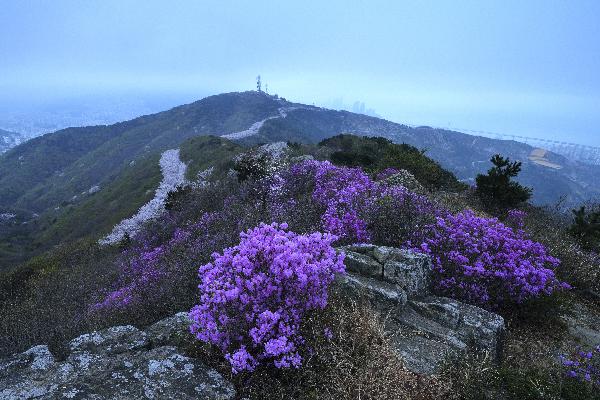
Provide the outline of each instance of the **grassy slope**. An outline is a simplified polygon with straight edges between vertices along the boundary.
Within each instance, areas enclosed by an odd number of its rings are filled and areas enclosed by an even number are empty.
[[[226,173],[233,165],[232,159],[236,155],[243,151],[244,147],[232,141],[212,136],[201,136],[188,139],[181,147],[180,157],[188,166],[186,174],[186,179],[191,180],[196,179],[198,173],[203,171],[214,166],[213,177],[219,177]]]
[[[233,93],[209,97],[194,103],[178,107],[153,115],[140,117],[130,121],[113,125],[81,128],[70,128],[42,136],[15,148],[0,157],[0,209],[12,209],[16,208],[39,212],[55,206],[96,184],[105,185],[113,179],[134,159],[171,148],[177,147],[187,138],[200,135],[229,133],[245,129],[258,120],[274,115],[281,104],[270,97],[248,93]]]
[[[254,93],[232,93],[211,97],[164,112],[113,125],[66,129],[34,139],[0,156],[0,212],[16,212],[25,224],[0,224],[0,268],[12,265],[42,251],[53,243],[112,226],[118,219],[136,209],[153,194],[145,192],[160,179],[152,170],[130,169],[130,162],[157,164],[149,161],[162,151],[178,147],[188,138],[200,135],[229,133],[245,129],[258,120],[274,115],[282,104],[271,97]],[[72,208],[73,198],[96,185],[104,189],[115,188],[109,199],[101,192],[84,201],[83,205]],[[111,202],[117,199],[128,206],[114,208]],[[33,212],[42,215],[37,219],[32,218]],[[98,212],[103,206],[111,212]],[[132,174],[128,178],[121,176],[128,171]],[[142,183],[137,188],[134,183],[138,180]]]
[[[127,168],[108,186],[93,194],[80,203],[69,204],[58,217],[53,217],[51,212],[48,216],[48,225],[42,228],[37,240],[40,244],[74,240],[89,235],[98,235],[108,232],[117,223],[135,213],[139,207],[151,199],[162,177],[158,162],[161,155],[157,153],[138,159],[134,165]]]
[[[59,243],[67,243],[87,237],[95,240],[107,233],[120,221],[133,215],[144,204],[151,199],[162,178],[159,166],[160,153],[154,153],[140,158],[132,165],[128,165],[116,178],[100,191],[90,195],[79,195],[78,199],[63,205],[59,210],[52,209],[45,212],[33,223],[23,229],[20,235],[11,237],[11,241],[1,242],[0,253],[9,265],[26,259],[32,255],[38,254]],[[191,138],[181,144],[181,158],[188,166],[188,179],[193,179],[200,171],[215,165],[215,177],[223,176],[232,165],[231,159],[244,148],[228,140],[212,136],[200,136]]]

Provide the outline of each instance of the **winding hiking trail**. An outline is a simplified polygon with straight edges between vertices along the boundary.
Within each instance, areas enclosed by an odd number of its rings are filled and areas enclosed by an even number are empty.
[[[154,198],[140,208],[135,215],[122,221],[113,228],[112,232],[98,242],[104,245],[119,243],[126,235],[134,236],[145,222],[161,215],[165,209],[164,207],[165,201],[169,192],[177,189],[177,187],[185,183],[186,164],[181,161],[179,157],[179,149],[174,149],[163,152],[159,162],[163,178],[155,194]],[[259,131],[267,120],[281,118],[286,118],[289,112],[297,109],[301,107],[280,107],[277,115],[269,117],[254,123],[246,130],[226,134],[219,136],[232,140],[237,140],[258,134]]]
[[[162,153],[159,163],[163,177],[156,191],[153,199],[141,207],[135,215],[122,221],[114,227],[111,233],[99,241],[100,244],[114,244],[122,240],[126,233],[132,236],[140,230],[143,223],[151,219],[158,217],[164,210],[165,201],[169,192],[175,190],[179,186],[185,183],[186,164],[181,161],[179,156],[180,152],[179,149],[171,149]]]
[[[259,131],[262,127],[266,121],[274,119],[283,118],[287,118],[287,113],[294,110],[300,107],[280,107],[278,110],[278,115],[273,116],[266,118],[251,125],[248,129],[241,131],[228,134],[221,135],[221,137],[226,138],[231,140],[235,140],[244,138],[258,134]]]

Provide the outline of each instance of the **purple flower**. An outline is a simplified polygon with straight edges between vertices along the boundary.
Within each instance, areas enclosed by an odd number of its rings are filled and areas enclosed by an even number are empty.
[[[334,235],[317,233],[302,236],[287,230],[287,224],[274,223],[269,225],[263,224],[242,234],[239,245],[224,250],[222,254],[213,254],[213,262],[200,266],[200,303],[190,311],[191,331],[198,339],[219,347],[231,364],[234,373],[246,370],[251,371],[260,363],[271,363],[278,368],[298,368],[301,364],[300,350],[304,341],[299,331],[307,311],[324,308],[327,304],[327,290],[335,275],[344,271],[343,255],[336,253],[330,244],[337,239]]]
[[[568,378],[588,382],[596,386],[600,389],[600,360],[596,356],[599,352],[600,346],[596,347],[596,352],[592,351],[585,351],[579,350],[574,352],[568,357],[564,355],[560,355],[561,364],[566,368],[565,374]]]
[[[399,170],[395,168],[386,168],[378,173],[376,177],[376,180],[381,181],[386,179],[400,172],[399,171]]]
[[[511,303],[522,303],[527,300],[546,295],[569,286],[556,279],[553,269],[559,264],[559,260],[548,255],[545,248],[542,244],[527,239],[523,231],[515,231],[494,218],[490,219],[478,217],[471,211],[465,211],[454,216],[438,217],[436,224],[431,226],[423,242],[415,249],[432,256],[434,264],[434,287],[440,294],[459,299],[488,308],[496,309]]]
[[[394,243],[384,243],[400,245],[407,239],[404,231],[420,231],[426,224],[422,222],[430,219],[439,213],[436,207],[424,196],[418,195],[401,186],[389,186],[387,182],[373,180],[359,168],[338,167],[327,161],[308,160],[294,165],[281,178],[285,183],[281,192],[285,196],[274,199],[273,204],[286,204],[293,206],[290,202],[290,193],[294,193],[294,188],[299,186],[310,191],[312,199],[322,208],[321,219],[321,226],[324,231],[336,235],[340,242],[365,242],[373,240],[379,241],[383,236],[392,239],[403,237]],[[298,185],[298,181],[309,181],[308,185]],[[386,174],[398,171],[389,169],[384,171]],[[402,227],[396,226],[402,223]]]

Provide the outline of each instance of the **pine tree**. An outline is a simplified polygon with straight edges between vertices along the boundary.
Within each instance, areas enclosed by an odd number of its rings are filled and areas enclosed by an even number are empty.
[[[477,187],[476,192],[482,200],[488,203],[488,205],[503,208],[509,208],[514,207],[530,199],[532,192],[531,188],[523,186],[517,182],[510,180],[520,174],[522,162],[510,162],[510,158],[505,158],[497,154],[490,159],[494,166],[488,170],[487,175],[479,174],[476,178]]]

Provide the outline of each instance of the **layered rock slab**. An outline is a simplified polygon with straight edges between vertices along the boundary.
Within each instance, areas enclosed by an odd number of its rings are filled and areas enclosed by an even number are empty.
[[[504,331],[504,321],[502,317],[486,310],[451,299],[432,295],[430,290],[432,263],[428,256],[401,249],[365,244],[359,245],[343,246],[338,249],[346,254],[347,275],[339,277],[338,281],[345,290],[365,297],[375,309],[385,315],[386,326],[392,333],[395,346],[408,368],[419,373],[431,374],[436,373],[448,358],[460,356],[468,352],[487,352],[494,360],[499,360],[501,355]]]

